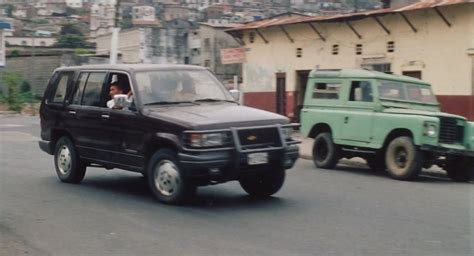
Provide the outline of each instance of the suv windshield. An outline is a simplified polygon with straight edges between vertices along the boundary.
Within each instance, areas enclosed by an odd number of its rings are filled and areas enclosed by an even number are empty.
[[[379,85],[379,91],[380,99],[393,100],[399,100],[417,102],[421,103],[436,104],[437,102],[435,97],[430,87],[417,84],[404,83],[400,82],[388,81],[382,81]]]
[[[138,72],[136,75],[137,86],[141,100],[144,105],[155,104],[192,103],[196,101],[204,102],[208,101],[210,102],[233,101],[233,99],[216,78],[215,78],[206,70],[157,70],[153,71]]]

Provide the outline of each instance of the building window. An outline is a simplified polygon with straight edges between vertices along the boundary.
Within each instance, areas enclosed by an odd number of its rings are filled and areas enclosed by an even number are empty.
[[[387,52],[394,52],[395,48],[394,41],[391,41],[387,42]]]
[[[40,44],[40,46],[46,46],[46,45],[45,41],[41,41]]]
[[[339,45],[336,44],[332,46],[332,54],[334,55],[338,55],[339,51]]]
[[[255,39],[255,32],[250,32],[249,35],[249,39],[250,43],[254,43]]]
[[[206,67],[210,67],[210,60],[205,60],[204,65]]]
[[[362,65],[362,68],[366,68],[367,69],[381,72],[390,73],[391,71],[391,64],[389,63],[381,63],[379,64],[368,64]]]
[[[22,40],[21,45],[25,46],[26,44],[27,46],[27,41],[26,40]]]
[[[362,53],[362,44],[357,44],[356,47],[356,55],[361,55]]]
[[[301,58],[302,56],[302,48],[297,48],[296,51],[296,56],[297,58]]]
[[[210,51],[210,46],[211,48],[210,44],[210,40],[209,38],[205,38],[204,41],[204,50],[206,51]]]

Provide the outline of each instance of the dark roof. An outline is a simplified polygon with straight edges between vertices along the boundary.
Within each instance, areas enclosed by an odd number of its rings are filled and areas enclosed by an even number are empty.
[[[162,70],[175,70],[179,69],[184,70],[206,70],[206,68],[200,66],[190,65],[168,64],[117,64],[113,65],[109,64],[105,64],[103,65],[89,65],[75,66],[61,67],[56,70],[60,70],[105,70],[128,71],[139,71]]]
[[[398,13],[438,7],[443,6],[467,3],[474,3],[474,0],[421,0],[421,1],[405,6],[398,8],[381,9],[361,12],[356,13],[342,14],[327,16],[301,17],[284,17],[270,18],[248,23],[236,27],[228,30],[229,32],[236,31],[265,28],[275,26],[315,22],[336,22],[340,21],[362,19],[367,17],[384,15],[387,14]]]

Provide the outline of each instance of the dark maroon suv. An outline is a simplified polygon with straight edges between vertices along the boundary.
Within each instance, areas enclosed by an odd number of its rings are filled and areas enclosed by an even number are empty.
[[[40,148],[53,156],[57,174],[61,182],[78,183],[83,179],[87,167],[118,168],[141,173],[147,178],[151,190],[159,201],[170,203],[179,203],[196,191],[196,187],[238,180],[245,191],[251,195],[268,196],[277,192],[284,183],[285,171],[293,166],[299,155],[298,142],[290,137],[297,124],[290,124],[286,117],[272,113],[239,105],[217,79],[205,68],[183,65],[100,65],[57,68],[50,80],[40,107],[41,133]],[[113,84],[120,86],[120,93],[111,97]]]

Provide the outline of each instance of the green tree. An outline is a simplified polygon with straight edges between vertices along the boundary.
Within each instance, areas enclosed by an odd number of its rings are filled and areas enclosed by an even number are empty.
[[[70,23],[68,23],[63,25],[60,31],[60,35],[78,35],[83,36],[82,30],[81,29],[78,25]]]
[[[62,48],[91,48],[92,46],[90,43],[85,40],[84,36],[80,35],[70,34],[68,35],[60,35],[55,45],[55,47]]]

